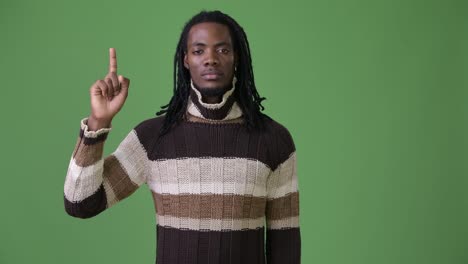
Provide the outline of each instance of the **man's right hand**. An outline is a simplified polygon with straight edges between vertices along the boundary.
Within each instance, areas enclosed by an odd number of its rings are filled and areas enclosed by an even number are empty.
[[[103,80],[98,80],[90,87],[91,107],[91,114],[88,119],[88,128],[93,131],[95,131],[101,128],[109,127],[113,118],[121,109],[127,97],[130,80],[121,75],[117,75],[117,63],[116,52],[114,48],[109,48],[109,71]]]

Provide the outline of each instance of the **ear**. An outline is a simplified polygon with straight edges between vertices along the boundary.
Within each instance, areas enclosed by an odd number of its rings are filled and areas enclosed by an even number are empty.
[[[189,69],[188,61],[187,54],[185,51],[184,56],[184,67],[188,69]]]

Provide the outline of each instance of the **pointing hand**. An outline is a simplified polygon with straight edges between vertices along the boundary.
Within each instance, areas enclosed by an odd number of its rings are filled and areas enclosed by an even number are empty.
[[[130,80],[121,75],[117,75],[117,60],[115,48],[109,48],[109,71],[105,77],[96,81],[90,88],[91,106],[91,114],[88,121],[90,128],[95,125],[101,127],[108,127],[110,124],[112,119],[121,109],[127,97]]]

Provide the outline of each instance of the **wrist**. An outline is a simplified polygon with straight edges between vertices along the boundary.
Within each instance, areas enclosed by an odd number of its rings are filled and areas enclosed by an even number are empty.
[[[88,129],[91,131],[96,131],[103,128],[110,128],[112,119],[100,119],[96,118],[91,115],[88,118],[87,123]]]

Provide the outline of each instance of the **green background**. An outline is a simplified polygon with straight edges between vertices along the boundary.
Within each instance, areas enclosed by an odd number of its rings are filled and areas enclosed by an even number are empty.
[[[149,189],[145,184],[134,194],[110,210],[88,220],[72,218],[65,213],[63,203],[63,187],[69,161],[78,135],[80,119],[88,115],[90,110],[89,88],[94,81],[105,76],[108,65],[108,47],[116,47],[118,57],[119,73],[131,79],[128,100],[113,122],[113,128],[105,147],[105,155],[110,154],[133,126],[155,114],[170,98],[172,90],[173,55],[183,24],[201,9],[219,9],[231,15],[244,27],[250,41],[256,82],[259,93],[267,98],[265,112],[288,128],[297,146],[303,263],[337,264],[438,263],[449,264],[468,263],[468,125],[468,77],[468,1],[355,1],[337,0],[264,2],[256,1],[134,1],[0,1],[0,67],[2,128],[1,169],[0,263],[155,263],[155,213]]]

